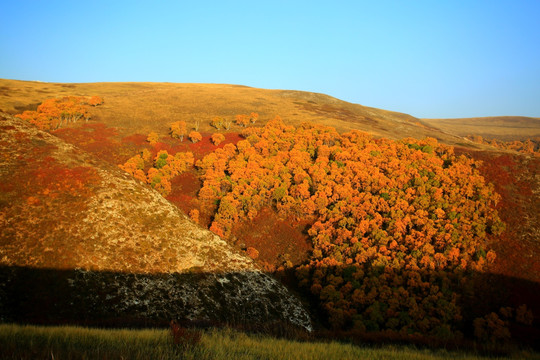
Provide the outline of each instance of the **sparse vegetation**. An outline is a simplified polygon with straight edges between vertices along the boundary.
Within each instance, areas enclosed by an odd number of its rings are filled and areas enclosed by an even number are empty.
[[[518,152],[531,155],[540,156],[540,138],[528,139],[521,141],[516,140],[512,141],[503,141],[495,139],[485,139],[481,136],[477,135],[473,135],[466,137],[470,140],[476,143],[488,145],[498,149],[508,150],[512,150]]]

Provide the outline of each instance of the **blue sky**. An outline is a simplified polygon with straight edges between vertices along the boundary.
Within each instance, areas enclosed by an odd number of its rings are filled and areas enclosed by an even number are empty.
[[[354,103],[408,113],[414,116],[443,118],[506,115],[540,116],[540,0],[486,1],[413,1],[278,1],[43,1],[12,0],[0,4],[0,78],[63,82],[140,81],[238,84],[271,89],[287,89],[320,92]]]

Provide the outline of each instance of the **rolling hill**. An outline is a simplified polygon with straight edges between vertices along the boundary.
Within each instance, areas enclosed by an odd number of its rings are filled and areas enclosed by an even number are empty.
[[[312,122],[331,126],[340,131],[356,129],[368,132],[378,137],[397,139],[409,136],[419,138],[430,136],[449,144],[463,144],[463,139],[445,133],[410,115],[353,104],[322,94],[307,92],[284,90],[268,90],[236,85],[212,84],[136,83],[106,83],[70,84],[31,82],[12,80],[0,80],[0,109],[10,114],[20,113],[25,110],[34,110],[44,99],[69,95],[98,95],[106,99],[103,106],[94,109],[94,119],[116,128],[125,136],[135,133],[147,134],[151,131],[156,131],[160,134],[167,134],[170,122],[182,120],[192,125],[197,120],[201,122],[200,132],[211,132],[215,129],[210,126],[210,121],[216,116],[233,118],[237,114],[256,112],[260,115],[259,122],[264,123],[278,115],[291,124],[296,126],[304,122]]]
[[[473,135],[478,135],[488,139],[495,139],[504,141],[525,140],[540,137],[540,118],[536,118],[517,116],[501,116],[497,117],[463,118],[445,119],[421,119],[426,123],[432,126],[440,129],[448,133],[457,135],[463,137]]]

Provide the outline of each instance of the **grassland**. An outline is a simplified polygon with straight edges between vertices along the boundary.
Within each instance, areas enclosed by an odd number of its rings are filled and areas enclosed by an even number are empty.
[[[86,96],[98,95],[104,98],[105,102],[102,106],[93,109],[93,119],[119,129],[120,135],[127,136],[135,133],[146,134],[153,130],[162,135],[168,134],[170,122],[182,120],[190,124],[200,121],[200,132],[209,133],[217,131],[209,125],[213,117],[218,116],[233,119],[236,114],[248,114],[255,111],[260,115],[258,124],[263,124],[279,115],[289,124],[296,126],[304,122],[312,122],[332,126],[341,132],[355,129],[368,132],[378,137],[397,139],[409,136],[419,138],[430,136],[449,144],[457,144],[464,141],[460,138],[447,134],[410,115],[350,103],[322,94],[298,91],[261,89],[235,85],[215,84],[136,83],[95,83],[73,84],[49,83],[0,79],[0,110],[12,114],[20,113],[25,110],[35,110],[44,99],[72,95]],[[236,126],[230,131],[239,131]]]
[[[446,132],[460,136],[478,135],[488,139],[495,139],[504,141],[525,140],[540,137],[540,119],[536,118],[516,116],[501,116],[497,117],[463,118],[447,119],[422,119],[427,123]]]
[[[530,359],[538,359],[540,354],[526,351],[520,351],[509,356],[499,357],[489,357],[478,354],[443,350],[420,349],[408,346],[388,345],[377,347],[360,346],[336,342],[300,342],[242,333],[226,329],[203,332],[200,344],[186,347],[174,345],[168,331],[164,329],[151,329],[135,330],[121,329],[109,330],[74,327],[42,327],[5,324],[0,324],[0,358],[5,359],[188,359],[345,359],[412,359],[416,360],[447,359],[505,359],[509,358]]]

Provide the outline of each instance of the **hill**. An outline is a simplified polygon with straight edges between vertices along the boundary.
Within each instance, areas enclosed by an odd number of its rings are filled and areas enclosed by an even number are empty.
[[[410,115],[350,103],[322,94],[308,92],[284,90],[268,90],[236,85],[212,84],[136,83],[103,83],[69,84],[34,82],[0,79],[0,109],[11,114],[20,113],[25,110],[35,110],[44,99],[72,95],[98,95],[105,98],[105,104],[93,110],[94,119],[116,128],[125,136],[135,133],[147,134],[152,131],[167,135],[170,122],[182,120],[190,124],[200,120],[200,132],[211,132],[216,130],[210,126],[211,119],[216,116],[233,118],[237,114],[256,112],[260,115],[259,122],[264,123],[278,115],[287,120],[289,124],[297,126],[304,122],[317,123],[334,127],[340,132],[355,129],[371,133],[375,136],[398,139],[409,136],[419,138],[430,136],[448,144],[467,144],[461,138],[449,135]]]
[[[505,141],[525,140],[540,137],[540,118],[536,118],[517,116],[499,116],[497,117],[457,118],[449,119],[421,119],[426,123],[447,133],[463,137],[473,135],[481,136],[487,139],[495,139]]]
[[[97,323],[118,319],[138,323],[179,319],[218,322],[249,322],[284,321],[310,329],[310,320],[302,305],[277,281],[260,271],[251,259],[239,253],[214,234],[192,223],[184,214],[155,191],[145,186],[119,169],[19,119],[3,114],[0,118],[0,197],[0,320],[8,321],[60,322],[64,321]]]

